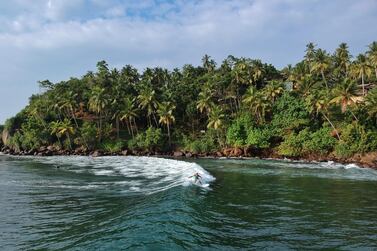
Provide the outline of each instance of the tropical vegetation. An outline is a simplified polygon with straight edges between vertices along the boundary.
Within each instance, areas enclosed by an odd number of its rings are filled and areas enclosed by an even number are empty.
[[[16,115],[6,121],[3,130],[6,135],[4,144],[15,151],[29,151],[51,146],[55,149],[70,151],[77,149],[88,151],[100,150],[111,153],[118,153],[123,150],[147,153],[167,153],[178,150],[199,154],[215,153],[222,155],[225,149],[241,149],[238,153],[245,155],[272,154],[289,157],[324,156],[335,156],[339,158],[348,158],[353,154],[377,151],[377,42],[372,42],[365,53],[352,57],[346,43],[341,43],[332,54],[311,43],[308,44],[303,59],[294,66],[290,65],[280,70],[260,60],[229,56],[218,65],[210,56],[204,55],[201,66],[185,65],[180,69],[148,68],[141,72],[129,64],[120,69],[111,69],[105,61],[98,62],[96,72],[87,72],[84,76],[55,83],[46,80],[38,82],[43,91],[31,97],[28,105]]]

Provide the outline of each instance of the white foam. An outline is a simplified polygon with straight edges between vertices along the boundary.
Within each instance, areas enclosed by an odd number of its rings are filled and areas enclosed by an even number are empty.
[[[55,166],[59,165],[61,167],[59,170],[69,171],[77,173],[89,173],[98,176],[118,176],[124,180],[109,182],[96,183],[93,185],[112,186],[122,187],[124,191],[144,193],[149,194],[165,190],[179,186],[187,186],[191,184],[189,177],[196,173],[200,174],[202,178],[201,180],[202,184],[208,184],[216,179],[200,166],[194,163],[177,160],[152,157],[117,156],[105,157],[101,157],[65,156],[53,156],[51,157],[32,157],[31,159],[38,162]]]

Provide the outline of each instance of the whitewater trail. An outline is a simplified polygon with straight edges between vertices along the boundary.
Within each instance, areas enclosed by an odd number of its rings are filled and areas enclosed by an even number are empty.
[[[138,157],[130,156],[124,157],[120,156],[102,157],[66,156],[55,156],[51,157],[36,157],[29,158],[33,161],[54,166],[60,166],[59,170],[84,174],[93,174],[96,176],[112,177],[117,179],[113,181],[97,181],[93,182],[81,188],[90,188],[108,186],[116,186],[122,189],[123,193],[136,193],[151,194],[163,191],[178,186],[188,186],[193,185],[193,179],[189,177],[196,173],[200,174],[202,178],[201,181],[204,187],[208,187],[215,178],[198,164],[194,163],[176,160],[153,157]]]

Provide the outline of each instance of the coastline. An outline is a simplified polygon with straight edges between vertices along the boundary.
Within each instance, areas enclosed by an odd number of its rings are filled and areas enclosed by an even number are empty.
[[[273,160],[297,162],[312,163],[318,163],[331,162],[345,165],[350,164],[354,164],[361,168],[369,168],[377,170],[377,152],[373,152],[364,154],[356,154],[350,158],[342,159],[337,158],[334,156],[317,157],[313,156],[307,157],[289,158],[282,156],[277,156],[272,153],[270,155],[258,154],[251,156],[250,154],[246,155],[243,154],[235,155],[230,154],[225,156],[222,152],[197,154],[185,151],[158,152],[148,151],[135,151],[125,150],[118,152],[114,152],[112,153],[99,150],[87,151],[81,151],[78,149],[70,151],[69,150],[59,151],[53,150],[48,147],[44,147],[37,151],[19,151],[19,152],[9,149],[0,149],[0,155],[19,156],[90,156],[94,157],[107,156],[137,156],[156,157],[176,159],[200,159],[243,160],[251,160],[255,159],[268,160]]]

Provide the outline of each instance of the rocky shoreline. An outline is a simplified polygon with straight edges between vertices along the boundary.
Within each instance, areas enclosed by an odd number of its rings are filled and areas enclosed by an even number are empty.
[[[153,156],[173,158],[181,159],[188,158],[210,158],[217,159],[221,158],[238,159],[251,159],[255,158],[262,159],[273,159],[288,160],[283,156],[281,156],[272,150],[251,152],[249,149],[231,148],[227,148],[220,152],[195,154],[191,152],[178,150],[169,152],[149,151],[144,151],[130,150],[126,149],[118,152],[107,152],[100,150],[89,150],[81,148],[78,148],[74,150],[58,150],[51,146],[46,147],[42,147],[37,150],[22,151],[17,151],[3,146],[0,151],[4,154],[19,156],[68,156],[72,155],[97,157],[102,156]],[[340,159],[333,155],[323,156],[313,155],[297,158],[287,158],[290,160],[312,162],[326,162],[331,161],[343,164],[356,164],[361,167],[377,169],[377,151],[364,154],[356,154],[350,158],[344,159]]]

